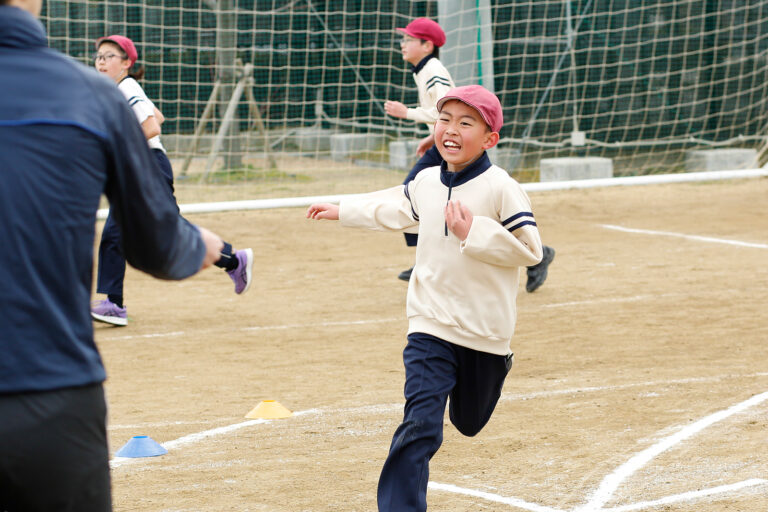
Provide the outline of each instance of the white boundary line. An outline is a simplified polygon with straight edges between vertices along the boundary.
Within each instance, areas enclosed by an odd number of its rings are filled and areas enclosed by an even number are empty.
[[[652,501],[642,502],[605,509],[604,506],[623,482],[657,456],[714,424],[768,400],[768,392],[764,392],[735,405],[705,417],[664,438],[645,450],[641,451],[604,478],[602,482],[586,504],[571,510],[571,512],[628,512],[677,502],[690,501],[703,497],[735,491],[752,486],[768,484],[768,480],[754,478],[733,484],[679,494]],[[528,502],[516,497],[504,497],[496,494],[435,482],[429,482],[428,487],[435,490],[467,495],[505,504],[531,512],[567,512],[563,510]],[[269,423],[274,420],[256,419],[190,434],[162,444],[169,451],[213,437],[225,434],[258,424]],[[652,385],[723,380],[723,377],[714,378],[697,378],[672,381],[638,383],[616,386],[581,388],[539,392],[523,395],[503,397],[507,400],[514,399],[528,399],[534,397]],[[387,406],[366,406],[346,409],[347,412],[360,411],[383,411],[402,406],[400,404],[391,404]],[[110,467],[114,469],[124,465],[146,460],[146,458],[132,458],[114,457],[110,462]],[[310,414],[324,414],[328,412],[317,409],[295,412],[294,416]],[[768,372],[759,372],[751,376],[766,376]]]
[[[363,325],[394,322],[395,321],[406,321],[405,317],[399,318],[390,318],[348,321],[322,322],[303,324],[290,324],[242,327],[232,331],[237,332],[245,332],[271,330],[280,330],[304,328],[330,327],[343,326]],[[110,336],[99,337],[99,341],[127,340],[128,339],[145,339],[167,337],[187,335],[185,331],[174,331],[166,333],[154,333],[139,335],[131,335],[110,337]],[[194,334],[199,334],[205,332],[221,332],[221,329],[199,329],[194,331]]]
[[[653,235],[659,235],[686,239],[690,240],[731,245],[752,248],[768,249],[768,244],[746,242],[694,235],[689,235],[680,233],[628,228],[616,225],[604,224],[600,224],[602,228],[630,233],[635,233]]]
[[[582,512],[603,510],[603,506],[610,500],[617,488],[630,476],[657,456],[683,441],[688,439],[710,426],[731,416],[768,400],[768,392],[763,392],[729,408],[707,416],[685,427],[632,457],[630,460],[620,466],[604,479],[587,504],[575,510]]]
[[[381,318],[345,321],[323,322],[300,324],[284,324],[242,327],[234,330],[234,332],[242,332],[307,328],[365,325],[394,322],[407,322],[407,317]],[[675,296],[674,292],[664,294],[652,294],[621,297],[598,298],[589,300],[564,302],[540,305],[541,308],[556,308],[576,306],[586,306],[598,304],[632,302],[647,300],[652,300],[662,297]],[[113,331],[112,327],[98,330],[99,341],[107,341],[137,339],[147,339],[180,336],[188,334],[183,331],[176,331],[165,333],[153,333],[137,335],[109,336],[108,332]],[[194,335],[209,331],[204,330],[195,330]],[[522,309],[529,306],[517,305]],[[220,332],[221,328],[214,331]]]
[[[733,492],[746,488],[768,484],[768,480],[755,478],[736,483],[668,496],[657,500],[647,501],[605,509],[598,509],[602,512],[631,512],[676,503],[692,501],[700,498]],[[428,486],[430,489],[481,498],[490,501],[505,504],[532,512],[566,512],[565,510],[553,508],[527,502],[517,498],[504,497],[491,493],[458,487],[453,485],[433,482],[429,482]]]
[[[768,377],[768,372],[756,372],[756,373],[736,375],[732,374],[717,376],[639,382],[606,386],[597,386],[538,391],[527,393],[502,393],[499,402],[522,401],[538,398],[545,398],[566,395],[576,395],[585,393],[620,390],[645,387],[672,386],[683,384],[719,382],[737,378],[753,378]],[[329,414],[353,414],[357,413],[380,414],[387,414],[394,410],[402,409],[403,403],[398,403],[366,405],[354,407],[334,409],[311,409],[303,411],[294,412],[294,416],[309,414],[316,414],[320,415]],[[129,428],[137,430],[145,430],[149,428],[159,428],[206,423],[202,421],[192,422],[185,422],[173,421],[171,422],[149,422],[151,423],[109,425],[108,430],[124,430]],[[199,440],[205,437],[211,437],[211,432],[222,433],[227,433],[226,426],[203,431],[209,434],[194,440]],[[243,422],[232,425],[238,425],[241,429],[248,422]]]
[[[601,509],[605,512],[629,512],[676,503],[695,500],[699,498],[737,491],[748,487],[757,486],[768,484],[768,480],[755,478],[732,484],[719,486],[670,496],[656,500],[643,502],[606,509]]]
[[[439,483],[430,481],[427,486],[430,489],[481,498],[485,500],[504,504],[532,512],[564,512],[563,510],[540,505],[528,502],[518,498],[510,497],[505,497],[487,492],[463,488],[450,484]]]
[[[519,400],[526,400],[534,398],[549,397],[564,395],[577,394],[589,392],[614,391],[639,387],[653,387],[695,383],[718,382],[731,378],[744,378],[763,377],[768,376],[768,372],[758,372],[746,375],[735,375],[729,374],[725,376],[699,377],[666,380],[662,381],[650,381],[635,383],[620,384],[608,386],[597,386],[578,388],[571,388],[533,392],[525,394],[511,394],[503,393],[500,402]]]
[[[635,455],[603,479],[600,485],[586,504],[573,509],[572,512],[627,512],[676,502],[689,501],[702,497],[739,490],[746,487],[767,484],[768,480],[752,479],[733,484],[679,494],[657,500],[643,502],[606,509],[604,505],[610,500],[616,490],[624,481],[658,455],[716,423],[756,405],[768,400],[768,392],[764,392],[724,410],[719,411],[703,418],[671,435]],[[532,512],[565,512],[565,511],[527,502],[518,498],[500,496],[495,494],[458,487],[453,485],[430,482],[429,487],[433,489],[479,497],[487,500],[506,504]]]
[[[628,177],[563,181],[558,182],[526,183],[521,184],[523,189],[529,191],[546,191],[617,186],[628,186],[688,182],[712,181],[762,177],[768,175],[768,169],[753,169],[751,170],[732,170]],[[251,210],[308,206],[318,202],[338,202],[342,199],[353,197],[360,194],[335,195],[282,198],[221,202],[197,203],[180,205],[181,214],[218,212],[240,210]],[[97,219],[101,220],[106,219],[109,209],[99,209],[97,213]]]

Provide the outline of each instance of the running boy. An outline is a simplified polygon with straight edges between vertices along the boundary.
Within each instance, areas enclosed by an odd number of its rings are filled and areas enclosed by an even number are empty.
[[[391,116],[425,123],[430,133],[420,141],[417,150],[419,159],[406,177],[404,184],[408,183],[423,169],[441,164],[442,158],[434,145],[434,128],[438,115],[436,106],[438,100],[444,96],[446,92],[455,86],[450,74],[439,59],[439,48],[445,44],[446,36],[439,24],[427,18],[416,18],[404,28],[397,28],[403,35],[400,44],[403,60],[412,65],[411,70],[418,90],[419,106],[415,108],[408,108],[403,103],[395,101],[386,101],[384,107],[386,112]],[[413,247],[417,245],[418,233],[405,232],[406,246]],[[413,267],[400,273],[398,277],[403,280],[409,281]]]
[[[346,226],[392,231],[419,226],[416,260],[407,296],[408,340],[403,355],[406,376],[404,419],[396,431],[378,483],[378,505],[381,512],[425,511],[430,460],[442,442],[443,419],[448,396],[450,420],[463,435],[474,436],[486,425],[500,396],[503,383],[513,361],[509,344],[515,328],[519,268],[536,264],[542,257],[541,241],[527,194],[507,172],[491,163],[485,151],[497,144],[503,122],[501,104],[496,96],[479,85],[454,88],[436,103],[439,114],[434,133],[435,143],[444,161],[438,166],[427,168],[405,185],[342,201],[339,206],[325,203],[309,206],[307,218],[339,220]]]
[[[164,119],[161,113],[147,97],[137,80],[143,78],[144,68],[132,69],[138,57],[134,43],[128,38],[119,34],[97,39],[94,63],[97,70],[114,81],[132,108],[163,174],[168,197],[175,203],[172,167],[160,139],[160,126]],[[123,303],[123,285],[126,263],[122,250],[121,232],[110,211],[102,232],[98,256],[97,293],[106,294],[107,299],[95,301],[90,313],[95,320],[120,326],[127,326],[127,309]],[[252,249],[233,251],[232,246],[225,242],[220,259],[214,264],[225,269],[235,284],[235,292],[240,295],[250,287],[253,259]]]

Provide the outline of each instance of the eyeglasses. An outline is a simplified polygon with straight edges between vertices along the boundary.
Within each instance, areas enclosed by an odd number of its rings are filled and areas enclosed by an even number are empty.
[[[94,62],[104,61],[105,62],[115,57],[121,57],[121,59],[125,59],[125,57],[123,57],[117,54],[113,53],[109,53],[105,54],[95,54],[93,57]]]
[[[415,41],[419,41],[419,39],[411,37],[405,36],[400,40],[400,44],[403,45],[405,45]]]

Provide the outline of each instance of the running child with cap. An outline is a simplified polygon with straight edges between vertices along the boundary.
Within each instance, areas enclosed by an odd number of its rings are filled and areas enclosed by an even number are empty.
[[[160,139],[161,125],[164,119],[161,113],[147,96],[138,81],[144,75],[144,68],[133,69],[139,54],[130,38],[118,34],[97,39],[94,63],[97,70],[114,81],[132,108],[164,176],[169,199],[175,202],[172,167]],[[107,299],[95,301],[92,306],[91,315],[95,320],[119,326],[127,325],[127,309],[123,303],[123,283],[125,274],[126,262],[122,252],[121,233],[110,211],[103,229],[98,254],[97,293],[107,295]],[[231,245],[225,242],[219,260],[214,264],[225,269],[235,284],[235,292],[240,295],[249,289],[252,275],[253,253],[251,248],[234,251]]]
[[[398,101],[386,101],[384,107],[387,114],[399,118],[425,123],[429,131],[429,135],[420,140],[417,148],[418,160],[408,174],[403,184],[410,182],[423,169],[441,164],[442,159],[434,144],[434,126],[438,116],[436,105],[438,100],[449,90],[455,86],[451,75],[439,59],[439,48],[446,43],[446,36],[439,24],[429,18],[416,18],[403,28],[396,28],[402,35],[400,46],[403,60],[411,64],[411,70],[418,90],[419,106],[410,108]],[[417,246],[418,232],[404,232],[406,246],[413,247]],[[400,272],[398,278],[409,281],[413,268]]]
[[[497,96],[479,85],[453,88],[437,102],[438,117],[434,133],[435,145],[443,158],[439,166],[426,168],[407,184],[344,200],[338,205],[323,203],[311,205],[305,214],[312,219],[340,220],[343,226],[392,231],[419,226],[416,260],[407,295],[408,336],[403,355],[406,376],[404,417],[395,434],[378,483],[379,511],[404,512],[425,511],[430,460],[442,443],[444,410],[450,396],[449,417],[454,426],[465,436],[474,436],[486,425],[495,407],[513,360],[510,345],[516,321],[516,299],[520,268],[536,264],[542,257],[542,246],[529,198],[523,189],[504,169],[492,164],[486,152],[498,142],[504,116]]]

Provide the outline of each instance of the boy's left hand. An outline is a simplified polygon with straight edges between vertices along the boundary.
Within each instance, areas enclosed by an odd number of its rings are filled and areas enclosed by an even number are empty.
[[[456,201],[450,200],[445,207],[445,219],[448,229],[458,237],[463,242],[468,235],[473,221],[473,215],[471,211],[457,200]]]

